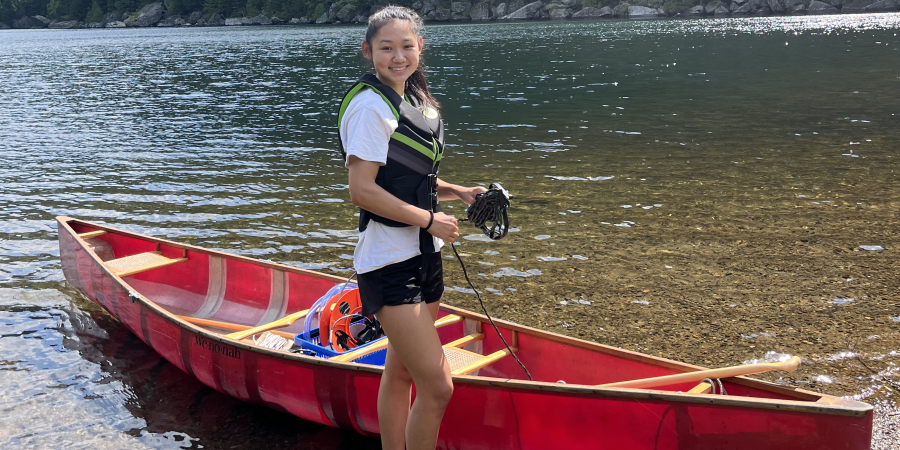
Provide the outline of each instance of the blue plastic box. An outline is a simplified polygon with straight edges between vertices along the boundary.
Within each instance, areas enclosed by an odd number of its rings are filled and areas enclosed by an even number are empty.
[[[296,335],[294,339],[295,344],[303,349],[314,352],[316,356],[327,359],[342,354],[331,349],[320,346],[319,343],[318,330],[314,330],[311,334],[311,342],[301,338],[301,335]],[[383,366],[385,363],[386,353],[386,349],[382,349],[351,361],[357,363]],[[386,336],[365,344],[354,349],[363,348],[385,339]]]

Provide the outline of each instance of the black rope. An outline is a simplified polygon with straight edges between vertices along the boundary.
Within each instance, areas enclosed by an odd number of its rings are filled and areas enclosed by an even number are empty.
[[[512,196],[498,183],[490,184],[488,191],[476,195],[475,202],[467,210],[467,218],[461,221],[468,221],[480,229],[487,236],[493,240],[498,240],[506,236],[509,226],[507,211],[510,205],[509,200]],[[488,312],[481,296],[470,279],[464,264],[454,245],[450,245],[461,267],[466,280],[474,292],[485,315],[510,354],[525,372],[529,380],[534,381],[530,373],[512,350],[501,333]]]
[[[493,240],[498,240],[506,236],[509,229],[509,223],[507,211],[510,205],[509,199],[513,197],[498,183],[493,183],[486,192],[477,194],[475,198],[475,202],[466,210],[467,218],[462,220],[470,222],[477,227],[487,236]]]
[[[486,317],[489,319],[490,323],[511,355],[522,368],[530,381],[534,381],[528,370],[511,349],[509,345],[504,338],[488,312],[481,297],[481,296],[468,277],[465,266],[454,245],[451,244],[450,246],[457,258],[461,266],[465,278],[475,293],[482,309]]]

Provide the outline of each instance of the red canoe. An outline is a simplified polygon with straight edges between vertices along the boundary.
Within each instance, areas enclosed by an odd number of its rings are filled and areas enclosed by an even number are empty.
[[[700,367],[592,343],[502,321],[496,321],[507,340],[536,381],[529,381],[483,316],[445,305],[441,309],[439,333],[454,371],[455,390],[440,431],[439,449],[548,449],[761,450],[766,449],[821,450],[831,449],[870,450],[874,409],[867,404],[742,377],[722,378],[727,395],[710,395],[709,385],[695,380],[645,389],[597,386],[602,384],[701,371]],[[153,238],[66,217],[58,217],[61,263],[67,281],[111,314],[167,360],[210,387],[241,400],[257,403],[316,422],[377,437],[376,399],[382,367],[259,347],[250,339],[230,339],[226,334],[265,324],[309,307],[342,278]],[[290,338],[301,330],[302,320],[273,332]]]

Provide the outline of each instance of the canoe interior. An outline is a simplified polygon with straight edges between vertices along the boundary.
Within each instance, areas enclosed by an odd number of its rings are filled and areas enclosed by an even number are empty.
[[[187,257],[187,261],[122,277],[124,281],[143,296],[174,314],[250,326],[264,324],[309,307],[337,282],[338,278],[312,272],[167,242],[73,220],[67,223],[78,234],[104,230],[109,232],[83,241],[105,261],[157,250],[169,258]],[[680,373],[697,369],[693,366],[581,341],[500,322],[501,330],[509,344],[518,348],[517,356],[530,371],[535,381],[554,383],[562,381],[569,385],[594,385]],[[810,402],[822,401],[823,396],[810,392],[740,379],[722,380],[729,396]],[[503,380],[528,380],[514,358],[506,357],[472,374]],[[470,315],[467,320],[439,329],[442,342],[446,343],[476,332],[481,316]],[[484,340],[463,348],[485,355],[503,349],[503,344],[488,323],[483,323]],[[686,392],[698,383],[684,383],[654,388],[659,391]],[[295,334],[302,331],[302,319],[280,331]],[[71,282],[79,277],[66,275]],[[229,331],[207,328],[225,334]]]

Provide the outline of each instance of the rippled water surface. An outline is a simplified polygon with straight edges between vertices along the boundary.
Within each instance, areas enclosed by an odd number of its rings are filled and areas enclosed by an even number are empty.
[[[899,14],[806,17],[429,26],[426,37],[430,85],[444,107],[449,153],[441,177],[465,185],[501,181],[515,196],[510,214],[514,232],[501,242],[488,242],[465,224],[460,252],[495,315],[543,329],[706,366],[730,365],[797,354],[805,357],[802,371],[762,378],[869,401],[891,401],[900,347],[898,235],[900,121]],[[336,142],[336,102],[366,66],[357,51],[361,27],[0,31],[0,286],[17,289],[0,293],[0,348],[2,352],[0,443],[58,447],[228,447],[238,440],[274,448],[365,448],[374,442],[230,400],[188,378],[64,285],[52,217],[67,215],[192,244],[308,268],[346,274],[351,267],[356,223]],[[447,302],[472,309],[477,305],[454,261],[447,260]],[[447,211],[465,214],[460,204]]]

